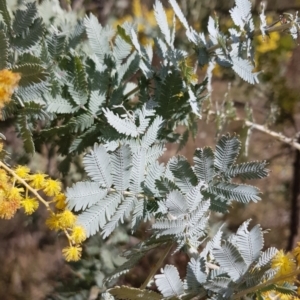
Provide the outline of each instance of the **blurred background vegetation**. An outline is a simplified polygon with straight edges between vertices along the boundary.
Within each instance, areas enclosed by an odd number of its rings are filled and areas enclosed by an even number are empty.
[[[85,245],[83,259],[78,263],[66,264],[61,255],[61,249],[65,244],[65,240],[51,232],[44,226],[45,212],[42,206],[37,213],[30,217],[19,214],[11,221],[0,221],[0,258],[2,266],[0,270],[0,299],[79,299],[100,299],[100,294],[103,290],[103,277],[124,261],[117,253],[137,243],[144,236],[150,234],[147,224],[143,225],[134,236],[130,235],[129,229],[125,225],[121,228],[106,241],[97,236],[91,238]],[[285,136],[300,138],[300,51],[296,41],[283,33],[274,33],[264,41],[259,37],[255,38],[257,53],[255,59],[256,71],[262,71],[260,78],[261,84],[252,86],[235,77],[233,73],[219,67],[214,70],[210,105],[217,105],[225,110],[235,108],[239,117],[243,118],[245,105],[252,107],[255,121],[259,124],[267,124],[273,131],[282,132]],[[252,218],[254,223],[260,223],[264,229],[271,229],[266,236],[266,246],[273,246],[289,250],[300,240],[299,225],[300,179],[300,153],[288,145],[285,145],[263,133],[252,130],[247,149],[248,157],[244,156],[239,160],[268,160],[271,172],[268,178],[252,184],[260,187],[263,194],[261,203],[247,205],[237,204],[233,206],[229,216],[224,219],[216,214],[211,225],[213,229],[225,221],[228,231],[235,230],[245,219]],[[139,37],[141,42],[148,43],[159,33],[155,23],[152,7],[154,0],[82,0],[62,1],[46,0],[41,2],[43,14],[62,16],[68,11],[76,18],[90,12],[97,16],[101,24],[110,24],[115,27],[126,20],[139,23]],[[196,139],[190,139],[184,148],[178,152],[191,159],[195,148],[215,145],[216,137],[227,132],[239,134],[245,144],[249,131],[238,121],[227,123],[222,114],[208,114],[199,121]],[[9,121],[0,123],[2,133],[7,137],[7,147],[11,155],[11,164],[22,163],[29,163],[32,169],[45,172],[54,177],[58,177],[57,162],[60,158],[50,148],[45,147],[33,157],[29,157],[24,154],[21,142],[16,136],[14,128]],[[219,18],[220,28],[225,29],[232,25],[228,11],[233,5],[234,1],[201,0],[177,0],[189,21],[197,29],[205,32],[208,17],[212,15]],[[145,279],[150,268],[157,261],[160,254],[156,251],[146,256],[134,270],[122,277],[118,282],[136,287],[140,286]],[[285,12],[294,12],[300,9],[300,0],[283,1],[273,0],[267,4],[268,23],[279,20],[279,16]],[[168,258],[168,262],[176,264],[184,275],[187,257],[181,253]],[[64,180],[66,186],[82,178],[79,160],[78,165]],[[191,53],[183,31],[178,23],[177,44]],[[167,161],[169,157],[177,153],[178,147],[167,145],[167,150],[161,161]],[[258,21],[260,1],[252,1],[254,13]],[[206,70],[199,71],[199,82],[204,78]],[[12,9],[19,1],[8,1]],[[168,17],[172,20],[172,10],[167,10]],[[167,8],[167,1],[162,1]],[[113,281],[106,286],[117,283]]]

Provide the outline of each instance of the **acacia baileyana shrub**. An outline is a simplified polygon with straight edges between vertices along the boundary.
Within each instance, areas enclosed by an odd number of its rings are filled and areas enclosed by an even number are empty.
[[[175,14],[171,26],[161,2],[155,1],[154,14],[161,36],[148,45],[143,45],[138,38],[136,25],[126,22],[115,30],[109,26],[102,26],[92,14],[76,21],[69,13],[63,18],[40,14],[36,2],[29,2],[12,13],[8,10],[5,0],[0,0],[1,19],[0,24],[0,103],[2,120],[13,118],[25,150],[30,153],[45,143],[51,143],[64,158],[58,167],[63,176],[67,174],[72,160],[84,153],[83,164],[88,180],[79,182],[63,191],[61,183],[42,173],[32,173],[27,166],[10,167],[6,163],[7,154],[1,145],[0,178],[0,217],[10,219],[19,208],[27,214],[33,214],[40,204],[46,206],[49,216],[46,223],[50,229],[64,233],[70,245],[62,250],[67,262],[80,260],[83,240],[99,232],[105,240],[128,218],[133,233],[142,222],[151,220],[152,235],[123,254],[127,261],[112,273],[108,279],[116,278],[130,269],[149,251],[159,246],[165,249],[140,290],[124,286],[110,288],[102,297],[121,299],[191,299],[195,297],[206,299],[297,299],[297,276],[300,272],[300,244],[291,254],[272,248],[264,249],[263,229],[257,224],[249,230],[250,220],[245,221],[234,234],[225,237],[221,226],[214,236],[209,235],[211,212],[226,214],[234,201],[246,204],[262,200],[258,188],[247,184],[236,184],[235,177],[245,180],[260,179],[268,175],[265,161],[237,164],[236,160],[240,152],[241,144],[236,136],[225,135],[220,138],[214,149],[207,147],[195,150],[192,165],[182,156],[173,156],[166,165],[158,161],[164,152],[166,143],[177,143],[183,148],[190,135],[196,134],[197,122],[202,115],[202,107],[209,94],[211,73],[216,64],[230,69],[250,84],[258,83],[258,73],[254,73],[252,63],[255,53],[251,39],[256,33],[249,0],[236,0],[235,5],[229,12],[235,26],[223,34],[216,20],[209,18],[206,36],[190,27],[176,0],[168,0]],[[156,274],[171,249],[185,251],[190,258],[184,279],[180,278],[176,265],[167,265]],[[179,21],[193,50],[193,56],[177,47],[175,42],[177,21]],[[276,30],[286,29],[296,39],[299,25],[297,16],[288,15],[286,22]],[[263,36],[276,29],[267,25],[265,15],[262,11],[260,30]],[[197,68],[209,65],[207,78],[198,83]],[[147,288],[153,278],[159,293]],[[177,134],[176,127],[183,124],[187,130],[182,134]],[[154,49],[159,63],[152,65]],[[197,67],[193,67],[192,57],[196,58]],[[51,18],[52,26],[46,26]]]

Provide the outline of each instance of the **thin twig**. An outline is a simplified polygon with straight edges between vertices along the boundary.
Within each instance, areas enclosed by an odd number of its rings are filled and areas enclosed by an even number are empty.
[[[129,97],[135,93],[139,90],[139,86],[138,86],[126,94],[124,95],[124,99],[128,98]]]
[[[269,130],[269,129],[262,125],[257,124],[247,120],[243,120],[245,123],[245,125],[250,127],[254,129],[256,129],[269,135],[284,143],[288,144],[297,149],[300,150],[300,145],[294,138],[290,138],[285,136],[280,133],[273,131]]]
[[[16,174],[13,170],[8,167],[2,162],[0,160],[0,167],[1,167],[7,171],[9,173],[23,185],[33,194],[34,194],[36,198],[44,204],[47,208],[48,209],[50,208],[49,203],[42,198],[37,191],[33,188],[23,179]]]
[[[140,289],[145,289],[152,278],[156,273],[157,271],[160,267],[166,257],[170,251],[173,245],[173,243],[168,243],[166,248],[160,257],[160,258],[151,270],[148,276],[144,282],[141,286]]]
[[[293,22],[291,22],[277,26],[273,26],[265,29],[265,33],[268,34],[273,32],[277,32],[286,30],[292,27],[293,26]],[[208,53],[211,53],[220,48],[221,48],[220,44],[216,44],[207,49]],[[260,30],[256,30],[253,34],[253,36],[257,36],[261,35],[261,31]],[[234,41],[230,40],[226,43],[230,44],[234,43]],[[244,37],[245,40],[247,38],[245,37]],[[243,40],[243,36],[241,37]]]

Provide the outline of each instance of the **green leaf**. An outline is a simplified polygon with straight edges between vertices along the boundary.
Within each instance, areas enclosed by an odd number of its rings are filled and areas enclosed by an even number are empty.
[[[266,160],[261,162],[249,162],[236,165],[232,166],[231,168],[226,171],[225,176],[228,177],[233,178],[237,176],[241,177],[243,179],[250,179],[248,180],[255,179],[260,179],[268,176],[268,172],[269,170],[265,168],[267,164]]]
[[[84,38],[85,34],[85,29],[83,25],[83,20],[78,20],[75,26],[73,31],[69,36],[68,47],[71,48],[75,49],[80,43]]]
[[[126,42],[130,45],[132,45],[131,40],[129,35],[127,34],[126,33],[125,29],[119,25],[117,25],[117,31],[120,37]]]
[[[90,114],[91,113],[86,113],[82,114],[73,118],[72,117],[72,122],[74,122],[74,132],[82,132],[89,128],[93,125],[95,120],[94,119]]]
[[[172,73],[168,74],[164,81],[158,84],[158,86],[155,92],[155,100],[159,105],[156,109],[157,113],[163,117],[164,119],[168,119],[170,115],[172,115],[178,112],[178,101],[181,96],[182,88],[182,79],[179,73],[173,71]]]
[[[19,9],[16,11],[14,20],[13,25],[13,30],[15,34],[20,35],[27,30],[27,28],[31,26],[33,22],[37,15],[37,11],[36,4],[35,2],[30,2],[25,4],[26,8],[25,10],[21,10]]]
[[[18,58],[18,64],[22,65],[23,64],[35,64],[42,65],[43,62],[42,61],[39,57],[32,55],[34,54],[27,53],[23,53],[25,54],[21,54]]]
[[[44,26],[43,21],[41,18],[37,18],[30,27],[28,31],[26,31],[26,34],[18,36],[14,38],[11,38],[11,44],[19,51],[27,51],[29,50],[37,44],[42,38],[45,30]]]
[[[147,290],[143,289],[143,290],[131,287],[125,286],[116,286],[116,287],[109,289],[108,292],[115,297],[119,299],[138,300],[142,300],[140,299],[147,300],[159,300],[163,299],[162,296],[155,292],[150,290]]]
[[[227,200],[235,200],[239,202],[246,203],[247,203],[251,201],[256,202],[260,200],[259,194],[260,194],[258,188],[248,185],[241,185],[230,183],[221,182],[217,182],[207,188],[207,192],[215,195],[224,197]]]
[[[171,158],[169,167],[175,178],[175,182],[176,184],[181,190],[185,194],[197,184],[197,178],[191,167],[191,166],[185,157],[181,156],[177,157],[175,157]]]
[[[7,66],[8,53],[8,49],[9,45],[8,40],[4,31],[5,30],[0,30],[0,70],[5,69]]]
[[[17,124],[18,130],[24,144],[24,148],[27,153],[34,154],[35,150],[34,143],[32,137],[31,129],[28,122],[27,118],[25,114],[19,114],[17,118]]]
[[[85,94],[87,94],[88,85],[86,77],[86,71],[81,57],[75,56],[74,59],[74,73],[70,74],[70,76],[72,76],[74,86],[76,90],[81,92]]]
[[[226,199],[222,199],[221,197],[211,197],[211,203],[210,210],[220,213],[224,214],[229,212],[230,205],[229,207],[228,202]]]
[[[19,64],[21,65],[17,65],[12,68],[12,71],[15,72],[21,73],[21,78],[18,86],[25,87],[42,82],[47,80],[48,73],[46,71],[41,65],[37,64]]]
[[[65,50],[66,42],[66,37],[64,33],[59,32],[56,30],[49,36],[47,36],[47,42],[48,50],[51,56],[54,60],[58,60]]]
[[[0,12],[7,27],[10,28],[10,26],[11,18],[7,8],[6,0],[0,0]]]

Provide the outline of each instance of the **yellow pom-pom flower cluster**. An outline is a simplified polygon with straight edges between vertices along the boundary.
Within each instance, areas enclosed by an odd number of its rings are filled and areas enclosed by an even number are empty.
[[[300,242],[298,242],[297,245],[291,253],[290,252],[286,253],[282,250],[278,251],[272,260],[271,267],[277,271],[274,279],[272,279],[273,283],[281,284],[288,283],[293,284],[297,281],[297,277],[300,273]],[[267,300],[272,299],[295,300],[300,300],[299,296],[300,294],[300,286],[297,293],[293,294],[285,294],[275,291],[265,292],[263,295],[263,299]]]
[[[2,109],[6,103],[8,103],[11,99],[12,93],[13,95],[14,90],[17,86],[21,77],[19,73],[15,73],[9,70],[5,69],[1,70],[0,71],[0,109]]]
[[[0,218],[5,219],[11,219],[19,209],[23,210],[26,215],[32,215],[38,208],[40,203],[46,206],[47,210],[50,214],[48,219],[46,220],[46,224],[51,230],[64,232],[69,242],[69,246],[63,249],[62,253],[67,261],[76,261],[80,259],[82,251],[81,243],[86,239],[85,229],[75,223],[77,218],[71,211],[67,209],[65,194],[61,192],[61,183],[57,180],[50,179],[46,174],[40,173],[30,174],[30,169],[25,166],[18,166],[12,169],[0,161]],[[41,196],[43,193],[46,197],[44,198]]]

